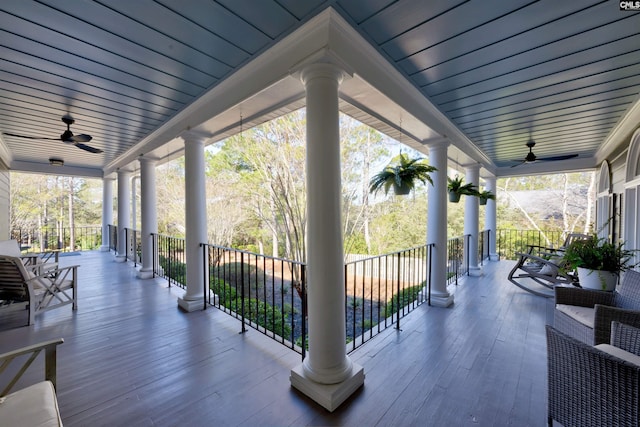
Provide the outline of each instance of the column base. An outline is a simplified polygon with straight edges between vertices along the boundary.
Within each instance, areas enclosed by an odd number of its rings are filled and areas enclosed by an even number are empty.
[[[431,299],[431,306],[446,308],[451,306],[454,302],[454,295],[449,293],[437,295],[432,292]]]
[[[290,381],[292,386],[310,398],[330,412],[332,412],[336,409],[359,388],[364,384],[365,375],[363,367],[357,364],[352,365],[351,374],[342,382],[335,384],[321,384],[313,381],[305,375],[303,363],[291,370]]]
[[[143,268],[139,269],[136,276],[140,279],[150,279],[154,278],[154,273],[152,268]]]
[[[497,253],[491,253],[489,257],[490,261],[499,261],[499,254]]]
[[[482,275],[482,268],[478,266],[474,267],[469,266],[469,276],[478,277]]]
[[[198,299],[186,300],[183,298],[178,298],[178,306],[187,312],[191,312],[201,310],[203,309],[203,304],[204,296]]]
[[[110,250],[110,246],[108,245],[103,245],[100,247],[100,251],[103,252],[109,252]]]
[[[116,262],[123,263],[127,261],[127,257],[124,255],[116,255],[115,260]]]

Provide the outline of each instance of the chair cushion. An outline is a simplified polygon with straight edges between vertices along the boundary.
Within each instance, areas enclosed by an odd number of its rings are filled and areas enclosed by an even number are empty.
[[[53,385],[50,381],[43,381],[10,394],[0,399],[0,424],[8,426],[62,426],[60,415],[55,392]]]
[[[604,352],[628,362],[633,364],[640,367],[640,356],[634,354],[609,344],[599,344],[595,346],[595,347]]]
[[[554,278],[558,276],[558,267],[552,264],[544,264],[540,270],[539,273],[545,275],[547,275]]]
[[[20,257],[21,255],[20,247],[18,243],[15,239],[0,241],[0,255],[16,257]]]
[[[593,328],[595,321],[595,308],[561,304],[557,304],[555,308],[559,311],[567,315],[573,319],[588,327]]]

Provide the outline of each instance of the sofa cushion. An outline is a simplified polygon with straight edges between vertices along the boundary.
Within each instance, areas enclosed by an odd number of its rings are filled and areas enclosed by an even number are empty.
[[[52,426],[62,426],[62,422],[60,416],[54,387],[50,381],[43,381],[10,394],[0,399],[0,424],[8,426],[39,426],[43,427]]]
[[[595,346],[597,348],[604,352],[628,362],[640,367],[640,356],[634,354],[609,344],[600,344]]]
[[[590,307],[574,306],[573,305],[557,304],[556,307],[557,310],[567,315],[573,319],[588,327],[593,328],[595,321],[595,309]]]

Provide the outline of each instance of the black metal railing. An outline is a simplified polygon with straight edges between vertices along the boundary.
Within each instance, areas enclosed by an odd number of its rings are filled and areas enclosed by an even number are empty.
[[[109,240],[109,250],[115,252],[117,252],[118,235],[118,229],[117,225],[113,225],[109,224],[108,226]]]
[[[186,287],[186,266],[185,239],[159,234],[152,234],[152,242],[154,254],[156,254],[153,258],[153,269],[154,275],[165,278],[168,281],[169,287],[173,284],[185,289]]]
[[[521,252],[526,250],[528,245],[537,245],[549,247],[558,247],[562,245],[565,237],[563,231],[528,230],[510,229],[498,229],[496,239],[497,248],[498,252],[502,258],[510,260],[518,259],[514,252]]]
[[[31,229],[14,229],[11,233],[11,238],[17,240],[25,252],[41,252],[55,250],[63,252],[96,250],[100,248],[102,241],[102,226],[78,226],[76,227],[43,227]],[[70,245],[73,238],[74,245]]]
[[[470,235],[465,235],[448,239],[447,244],[447,271],[446,275],[447,279],[447,285],[453,284],[458,285],[458,279],[469,272],[469,258],[468,254],[470,238]]]
[[[135,267],[136,266],[141,263],[142,250],[141,245],[140,233],[137,229],[125,228],[125,240],[126,244],[125,251],[125,255],[128,260],[133,262]]]
[[[490,255],[489,251],[491,234],[491,230],[482,230],[478,236],[478,260],[480,265],[484,265],[484,262],[488,259]]]
[[[241,320],[242,332],[246,331],[245,325],[251,327],[299,353],[304,357],[306,352],[306,266],[302,263],[240,250],[213,245],[203,245],[203,254],[207,257],[208,281],[205,285],[205,297],[208,303]]]
[[[345,302],[347,337],[350,352],[354,350],[390,326],[400,329],[400,319],[428,299],[430,262],[430,244],[417,247],[345,263]]]

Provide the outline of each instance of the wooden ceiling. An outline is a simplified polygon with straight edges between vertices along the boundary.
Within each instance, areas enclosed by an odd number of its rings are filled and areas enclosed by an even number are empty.
[[[573,164],[596,166],[604,149],[614,150],[640,122],[640,12],[621,11],[618,2],[605,1],[453,0],[337,0],[216,0],[67,0],[4,0],[0,5],[0,153],[12,170],[47,171],[48,159],[53,156],[64,158],[67,172],[97,177],[125,164],[140,142],[150,138],[195,103],[331,6],[429,105],[433,105],[487,160],[485,166],[497,174],[504,174],[529,152],[525,144],[533,138],[538,157],[576,155],[583,163],[553,162],[556,170],[570,169]],[[105,152],[96,155],[60,141],[17,138],[4,133],[57,138],[66,128],[60,117],[69,114],[76,120],[71,131],[94,136],[89,144]],[[354,103],[355,96],[345,95],[344,110],[355,116],[366,116],[381,106]],[[270,107],[260,106],[265,118],[288,109],[272,94]],[[368,121],[385,132],[395,117],[382,115]],[[301,102],[291,93],[291,109]]]

